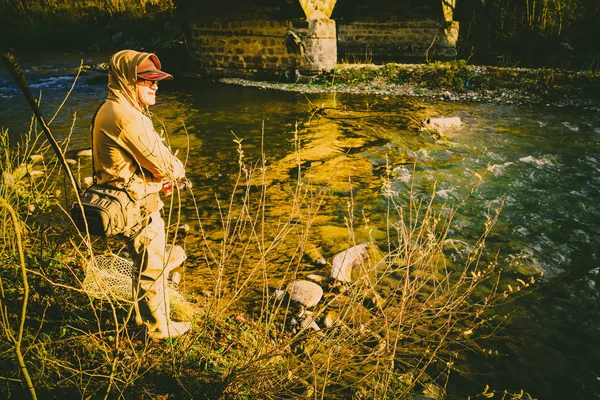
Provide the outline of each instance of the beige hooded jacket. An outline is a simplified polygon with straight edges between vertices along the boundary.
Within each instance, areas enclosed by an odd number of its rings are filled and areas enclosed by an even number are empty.
[[[109,93],[105,103],[99,108],[93,124],[93,142],[94,172],[98,183],[127,189],[134,199],[139,200],[152,193],[160,192],[162,185],[162,181],[166,179],[176,180],[185,177],[185,171],[183,165],[163,143],[162,139],[155,130],[146,108],[139,103],[137,91],[137,65],[151,57],[160,70],[160,63],[154,54],[124,50],[112,55],[108,80]]]

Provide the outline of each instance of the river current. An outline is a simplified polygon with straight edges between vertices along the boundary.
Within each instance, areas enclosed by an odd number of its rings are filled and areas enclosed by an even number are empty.
[[[315,223],[316,241],[329,258],[339,249],[327,237],[328,227],[343,227],[350,197],[357,214],[368,216],[377,229],[385,218],[386,200],[382,193],[384,177],[388,177],[387,193],[397,197],[401,204],[410,188],[425,197],[435,193],[436,204],[455,204],[467,195],[484,170],[488,170],[479,188],[460,211],[451,232],[452,238],[469,243],[477,239],[489,210],[502,206],[500,218],[487,242],[491,250],[505,260],[519,260],[520,269],[509,273],[544,276],[536,291],[509,305],[510,322],[488,346],[499,350],[500,357],[471,356],[470,371],[474,381],[452,380],[448,392],[466,396],[480,392],[485,384],[518,393],[521,388],[539,399],[600,399],[600,259],[600,118],[599,111],[541,105],[515,105],[469,102],[452,102],[400,97],[332,93],[310,94],[265,90],[183,78],[170,83],[161,83],[153,113],[169,134],[171,145],[188,158],[187,169],[202,216],[209,221],[217,216],[214,194],[227,190],[238,169],[238,153],[233,139],[241,138],[246,160],[254,161],[263,153],[278,176],[273,184],[285,185],[286,178],[295,179],[295,142],[299,147],[300,162],[312,185],[328,187],[329,193],[319,213],[325,216]],[[108,61],[105,54],[35,55],[19,56],[33,92],[41,95],[42,113],[52,115],[73,83],[74,73],[82,58],[86,64]],[[106,95],[105,86],[89,73],[82,74],[51,128],[59,141],[71,136],[69,148],[74,150],[89,148],[89,119]],[[0,123],[15,140],[29,128],[32,113],[5,70],[0,70]],[[433,117],[459,117],[462,124],[439,140],[417,130],[414,122]]]

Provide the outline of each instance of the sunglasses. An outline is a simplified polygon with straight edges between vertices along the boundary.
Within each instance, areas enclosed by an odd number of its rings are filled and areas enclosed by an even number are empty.
[[[156,88],[158,87],[158,83],[157,81],[145,80],[141,79],[137,81],[138,86],[139,85],[144,86],[151,88],[153,87]]]

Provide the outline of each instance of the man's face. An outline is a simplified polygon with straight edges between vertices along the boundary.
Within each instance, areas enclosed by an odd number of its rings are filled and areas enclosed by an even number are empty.
[[[156,92],[159,84],[155,81],[145,80],[139,80],[137,83],[137,91],[139,100],[141,105],[146,106],[150,106],[156,104]]]

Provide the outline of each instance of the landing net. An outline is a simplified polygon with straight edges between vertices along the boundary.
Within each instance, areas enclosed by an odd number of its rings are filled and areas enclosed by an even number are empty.
[[[92,297],[107,300],[115,300],[119,302],[132,302],[132,272],[133,264],[131,260],[125,258],[115,254],[103,254],[89,258],[85,270],[85,277],[82,285],[87,294]],[[177,306],[185,305],[187,302],[183,296],[173,284],[169,280],[168,288],[172,305]]]

